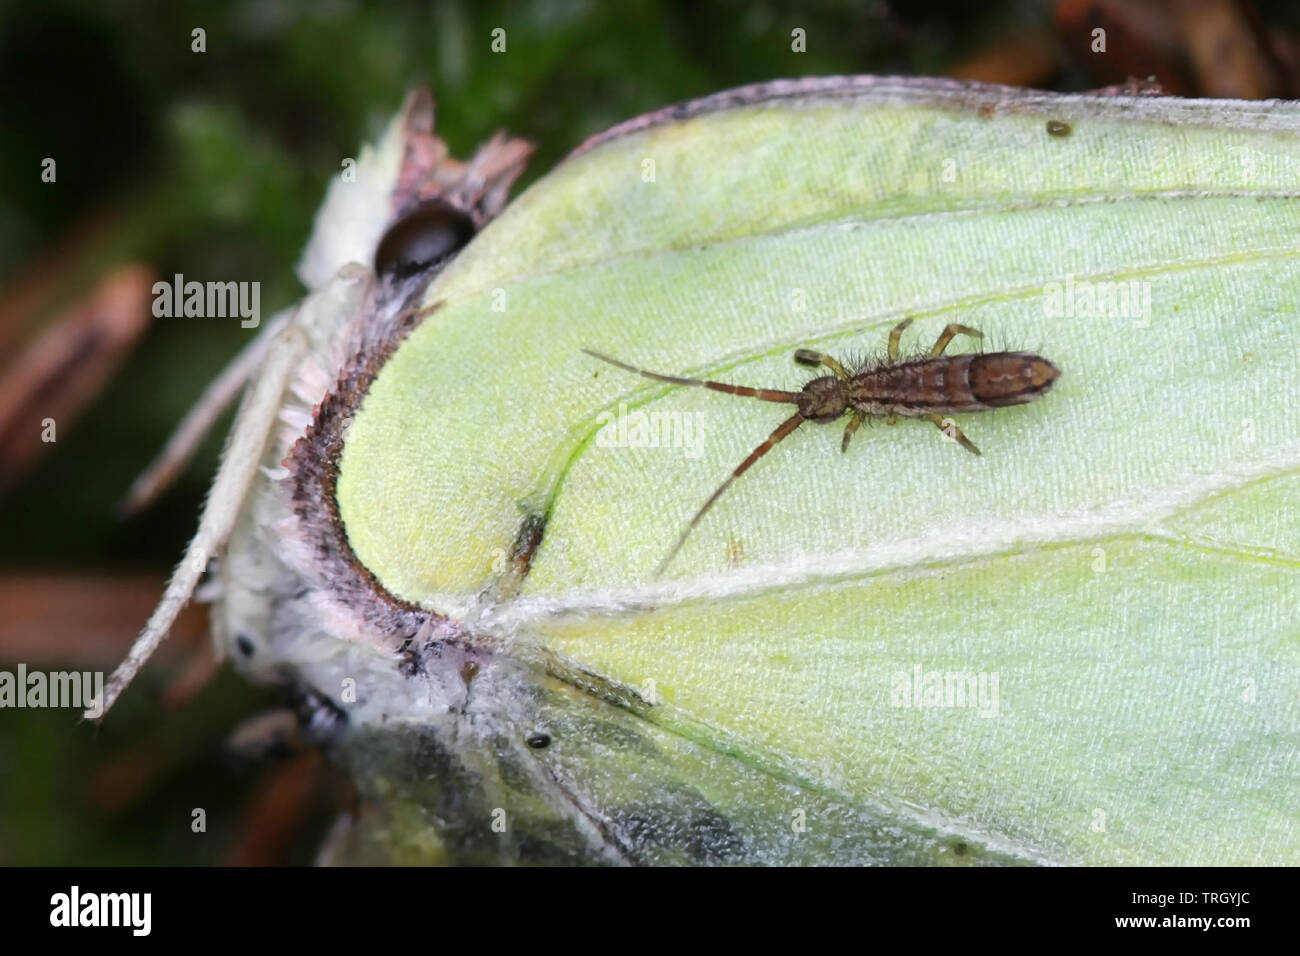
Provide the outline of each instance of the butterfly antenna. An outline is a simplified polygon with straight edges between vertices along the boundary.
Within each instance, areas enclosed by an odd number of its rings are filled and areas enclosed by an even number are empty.
[[[655,577],[661,576],[675,557],[692,531],[713,505],[732,484],[739,477],[772,448],[798,428],[806,419],[797,412],[776,428],[766,440],[753,450],[750,454],[716,490],[700,508],[679,536],[672,548],[655,571]]]

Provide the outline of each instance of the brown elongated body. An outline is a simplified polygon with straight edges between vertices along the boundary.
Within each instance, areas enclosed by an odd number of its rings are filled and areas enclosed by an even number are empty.
[[[805,349],[796,350],[795,360],[803,365],[828,367],[833,374],[812,379],[798,392],[759,388],[661,374],[642,369],[590,350],[583,350],[592,356],[650,379],[671,384],[701,387],[763,401],[796,405],[797,411],[774,430],[732,473],[698,510],[658,569],[662,574],[691,531],[734,480],[805,421],[826,425],[850,414],[842,442],[842,451],[846,451],[853,435],[866,417],[882,417],[892,426],[899,417],[926,418],[975,455],[981,452],[946,415],[977,412],[1028,403],[1048,392],[1060,373],[1053,363],[1034,353],[1020,351],[943,356],[943,351],[958,333],[982,339],[982,332],[963,325],[948,324],[926,358],[899,360],[899,337],[912,320],[900,322],[890,333],[886,362],[849,370],[828,355]]]
[[[1048,389],[1059,373],[1049,361],[1025,351],[938,357],[861,370],[851,376],[848,385],[849,405],[866,415],[920,417],[930,413],[968,413],[1027,403],[1038,397]]]

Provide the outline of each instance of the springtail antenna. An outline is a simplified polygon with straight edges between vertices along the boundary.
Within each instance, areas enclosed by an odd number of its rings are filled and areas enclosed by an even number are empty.
[[[753,450],[750,454],[716,490],[698,511],[681,533],[669,552],[656,569],[655,577],[662,576],[685,542],[691,532],[711,507],[722,495],[734,481],[777,444],[794,431],[807,419],[797,412],[780,425],[766,440]]]
[[[807,419],[800,413],[795,413],[774,430],[771,435],[752,452],[713,493],[698,510],[680,534],[669,552],[656,569],[655,576],[661,577],[698,523],[730,486],[738,478],[777,444],[794,431]],[[672,384],[707,388],[729,394],[777,403],[797,404],[800,393],[771,389],[763,389],[720,382],[665,375],[630,365],[607,355],[585,348],[583,352],[593,357],[625,370],[656,381]]]
[[[704,380],[664,375],[633,366],[601,353],[583,348],[583,352],[607,363],[650,379],[670,384],[703,387],[729,394],[745,397],[752,397],[763,401],[796,404],[799,393],[770,389],[761,389],[709,380]]]

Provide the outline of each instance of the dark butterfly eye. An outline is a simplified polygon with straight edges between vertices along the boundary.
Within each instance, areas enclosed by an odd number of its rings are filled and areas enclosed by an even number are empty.
[[[468,243],[476,231],[472,220],[466,213],[441,200],[435,200],[420,205],[402,217],[390,227],[379,244],[375,256],[375,272],[381,277],[405,278],[430,269],[446,261]]]

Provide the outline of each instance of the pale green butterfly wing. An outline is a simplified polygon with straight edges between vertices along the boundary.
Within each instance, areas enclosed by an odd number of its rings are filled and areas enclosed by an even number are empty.
[[[1057,96],[935,81],[859,78],[770,83],[627,124],[572,156],[512,204],[433,284],[426,301],[443,303],[380,372],[344,446],[338,489],[341,515],[355,553],[393,593],[463,619],[565,669],[638,690],[641,706],[603,718],[657,741],[657,755],[605,754],[577,728],[566,739],[577,789],[602,767],[639,776],[620,805],[636,803],[664,774],[681,774],[722,817],[741,815],[749,858],[937,859],[957,835],[1008,859],[1101,863],[1272,863],[1300,860],[1300,665],[1299,409],[1295,402],[1300,258],[1300,108],[1294,104]],[[957,419],[984,454],[972,457],[926,422],[862,429],[841,456],[841,426],[805,425],[739,480],[692,535],[662,581],[651,574],[688,517],[789,408],[646,381],[583,355],[586,346],[654,370],[794,390],[809,376],[790,361],[799,346],[843,356],[881,351],[890,326],[914,315],[904,347],[927,348],[948,321],[982,328],[987,348],[1035,349],[1063,369],[1055,390],[1035,404]],[[492,601],[493,586],[529,517],[546,521],[530,570],[512,599]],[[928,849],[879,836],[928,832]]]

